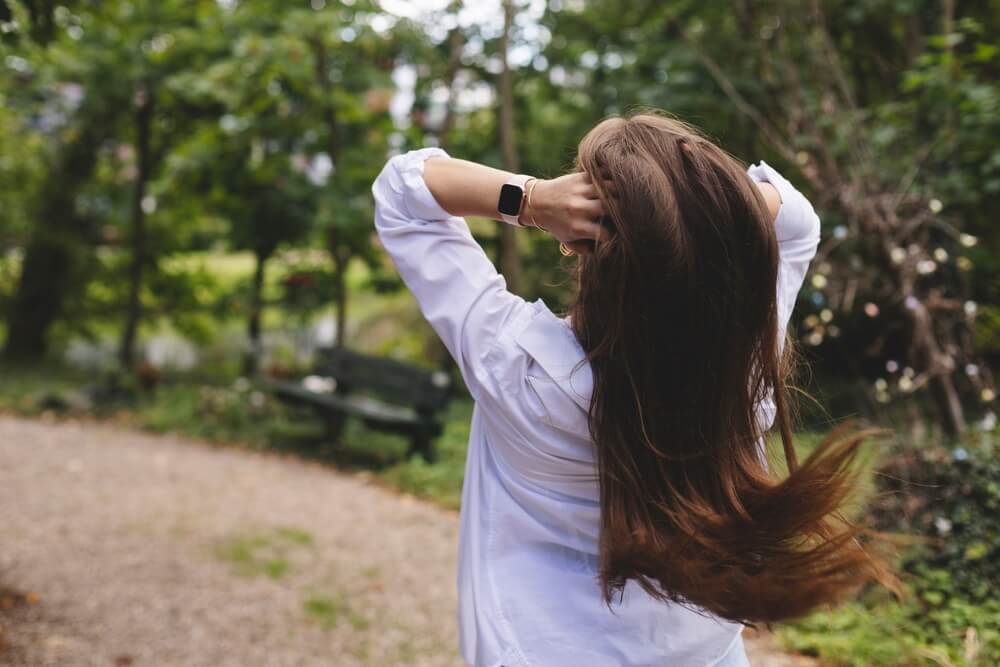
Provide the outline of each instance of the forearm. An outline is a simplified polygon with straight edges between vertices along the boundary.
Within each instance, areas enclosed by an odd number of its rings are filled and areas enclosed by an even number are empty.
[[[434,157],[427,160],[424,165],[424,179],[428,188],[441,207],[452,215],[480,217],[498,219],[497,202],[502,187],[513,173],[459,159],[440,157]]]
[[[528,187],[529,195],[519,216],[530,225],[543,229],[576,252],[588,252],[602,229],[597,222],[603,215],[603,209],[596,190],[586,174],[575,172],[550,180],[542,179],[531,181]],[[502,187],[512,177],[513,173],[462,160],[438,155],[427,159],[423,166],[423,181],[439,206],[450,215],[463,217],[469,216],[499,219],[498,203]]]

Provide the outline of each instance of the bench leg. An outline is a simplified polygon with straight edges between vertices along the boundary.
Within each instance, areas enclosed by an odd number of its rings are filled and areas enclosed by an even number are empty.
[[[416,435],[411,437],[411,442],[407,454],[408,458],[418,453],[423,457],[426,462],[433,463],[436,459],[436,455],[434,451],[432,438],[426,435]]]
[[[326,436],[329,441],[333,443],[339,443],[341,436],[343,432],[346,420],[346,416],[342,413],[323,413],[323,417],[326,427]]]

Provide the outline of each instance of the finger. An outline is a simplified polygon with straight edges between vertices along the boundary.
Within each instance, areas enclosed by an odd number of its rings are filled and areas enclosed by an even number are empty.
[[[599,219],[605,215],[604,207],[599,199],[584,199],[577,205],[576,211],[580,217],[590,220]]]
[[[581,172],[580,176],[572,180],[572,191],[574,194],[588,198],[596,198],[596,189],[588,174]]]
[[[613,198],[618,198],[618,190],[613,180],[608,177],[602,177],[599,183],[601,190],[606,197]],[[597,199],[599,196],[597,185],[592,180],[582,194],[590,199]]]
[[[583,197],[590,200],[600,200],[600,195],[596,186],[591,182],[589,182],[579,189],[578,194]]]
[[[589,221],[582,221],[573,226],[573,231],[574,241],[581,240],[588,241],[600,239],[604,232],[604,228],[601,224]]]
[[[581,196],[588,199],[596,200],[600,199],[601,195],[594,181],[588,172],[578,172],[584,177],[579,179],[575,179],[576,193]],[[599,182],[605,196],[610,197],[617,198],[618,194],[614,183],[610,178],[610,172],[602,172],[601,178]]]

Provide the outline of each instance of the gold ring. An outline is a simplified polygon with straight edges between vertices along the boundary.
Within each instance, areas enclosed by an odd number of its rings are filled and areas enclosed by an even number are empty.
[[[559,247],[560,253],[564,256],[569,256],[574,254],[572,250],[571,250],[561,241]]]

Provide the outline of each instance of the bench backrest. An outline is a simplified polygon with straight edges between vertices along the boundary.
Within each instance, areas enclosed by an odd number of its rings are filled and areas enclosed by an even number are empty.
[[[342,348],[325,348],[319,351],[316,366],[317,374],[333,377],[337,383],[337,392],[370,391],[385,400],[393,403],[412,406],[420,413],[433,413],[444,409],[450,397],[451,377],[445,371],[424,369],[391,359],[365,355]]]

